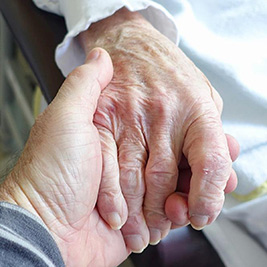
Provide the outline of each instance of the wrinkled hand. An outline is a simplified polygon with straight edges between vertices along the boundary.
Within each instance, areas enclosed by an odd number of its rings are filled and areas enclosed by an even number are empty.
[[[98,132],[92,121],[100,91],[105,87],[112,77],[112,64],[110,58],[104,50],[94,50],[89,56],[87,63],[73,71],[64,83],[55,99],[38,119],[31,131],[30,137],[22,155],[14,169],[1,187],[0,195],[1,199],[24,207],[41,218],[52,233],[54,238],[58,245],[64,259],[66,266],[116,266],[126,258],[129,253],[125,245],[121,231],[112,230],[99,215],[96,204],[101,175],[102,165],[101,146]],[[97,55],[96,51],[100,51],[99,57],[94,59]]]
[[[226,138],[222,128],[220,116],[222,109],[222,100],[202,72],[172,43],[155,29],[138,14],[122,9],[111,17],[94,24],[90,29],[80,35],[80,41],[86,52],[96,46],[104,47],[111,56],[114,67],[114,76],[111,83],[102,91],[94,121],[100,133],[103,158],[103,176],[98,201],[98,208],[103,218],[115,229],[119,228],[124,224],[122,230],[127,246],[134,251],[139,252],[149,243],[156,244],[170,231],[171,223],[165,212],[165,202],[170,204],[166,208],[168,213],[174,205],[184,215],[180,218],[175,216],[175,224],[181,226],[190,222],[194,228],[199,229],[214,221],[221,210],[224,200],[224,191],[228,181],[230,192],[235,187],[236,177],[232,170],[230,156]],[[177,202],[166,202],[167,198],[176,190],[178,176],[181,184],[183,178],[178,174],[183,169],[178,167],[183,157],[192,174],[188,191],[188,198],[175,198]],[[127,208],[130,215],[127,219]]]
[[[183,156],[178,167],[179,169],[179,173],[177,187],[176,192],[170,195],[167,199],[165,203],[165,210],[167,217],[171,220],[172,224],[172,229],[181,227],[181,225],[189,223],[188,216],[188,195],[190,190],[190,186],[192,175],[191,167],[185,157]],[[239,145],[234,137],[226,134],[227,141],[229,149],[231,160],[234,161],[236,160],[239,154]],[[231,174],[224,190],[225,193],[229,193],[233,191],[236,187],[237,183],[237,179],[236,174],[234,170],[232,170]]]

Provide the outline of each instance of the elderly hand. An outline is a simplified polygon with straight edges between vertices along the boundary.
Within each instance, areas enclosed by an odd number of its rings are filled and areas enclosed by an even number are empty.
[[[190,190],[190,186],[192,175],[191,167],[185,157],[183,156],[178,167],[179,168],[179,172],[177,188],[176,192],[170,195],[167,199],[165,203],[165,210],[167,217],[171,220],[172,224],[172,228],[177,228],[181,227],[181,225],[189,223],[188,216],[188,195]],[[239,154],[239,145],[235,139],[235,138],[231,136],[226,134],[227,141],[231,158],[233,162],[236,160]],[[236,174],[234,170],[232,170],[231,174],[224,190],[225,193],[229,193],[233,191],[237,184],[237,179]]]
[[[0,196],[1,200],[7,201],[24,207],[41,218],[51,232],[61,251],[66,266],[116,266],[126,258],[129,253],[125,245],[121,231],[112,230],[101,217],[96,207],[97,198],[100,182],[102,166],[101,146],[98,132],[92,121],[100,92],[109,82],[113,73],[111,60],[104,50],[96,49],[89,56],[86,64],[82,65],[71,73],[64,83],[55,99],[38,119],[33,127],[28,141],[22,155],[14,169],[0,188]]]
[[[119,229],[123,224],[122,231],[127,247],[136,252],[140,252],[149,243],[156,244],[167,234],[171,226],[171,222],[167,217],[165,211],[165,201],[176,189],[178,175],[181,182],[179,165],[183,157],[188,164],[192,173],[187,201],[182,201],[179,197],[175,206],[187,217],[182,219],[175,217],[175,224],[184,225],[190,222],[193,227],[199,229],[213,222],[221,210],[224,200],[224,191],[228,181],[230,192],[236,185],[236,176],[232,171],[230,154],[220,118],[222,107],[222,100],[202,72],[171,42],[151,26],[141,15],[122,9],[112,16],[91,26],[89,30],[80,35],[80,41],[86,53],[96,46],[105,48],[111,56],[114,67],[114,76],[111,82],[101,93],[94,121],[100,133],[103,159],[103,176],[98,201],[98,206],[101,216],[115,229]],[[129,215],[127,219],[127,208]]]

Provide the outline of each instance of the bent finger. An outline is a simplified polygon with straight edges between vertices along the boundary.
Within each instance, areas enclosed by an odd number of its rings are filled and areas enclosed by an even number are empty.
[[[146,193],[144,206],[144,210],[147,223],[150,233],[150,244],[157,244],[160,240],[166,236],[169,231],[171,226],[171,222],[167,217],[165,213],[165,202],[168,196],[175,191],[177,182],[178,175],[177,158],[173,152],[168,145],[164,145],[164,142],[162,143],[158,141],[156,144],[151,145],[152,149],[151,149],[145,173],[146,187]]]
[[[129,142],[127,138],[127,140],[119,144],[119,155],[120,177],[120,183],[123,194],[127,203],[128,209],[128,218],[125,224],[122,228],[122,231],[127,248],[131,249],[134,252],[138,253],[142,252],[144,248],[148,245],[149,239],[149,234],[147,226],[145,220],[143,212],[143,200],[145,192],[144,173],[144,167],[147,157],[147,153],[144,148],[140,145]]]
[[[214,221],[221,210],[224,202],[224,190],[225,188],[232,169],[231,165],[232,161],[231,160],[226,138],[224,134],[218,112],[216,111],[214,107],[210,107],[193,122],[189,128],[186,137],[183,151],[191,168],[192,175],[188,200],[189,204],[189,214],[191,225],[196,229],[200,229]]]
[[[126,201],[123,196],[121,191],[120,184],[119,168],[117,154],[117,147],[114,139],[112,134],[106,129],[96,125],[98,129],[100,135],[102,156],[102,177],[99,192],[97,205],[101,216],[108,223],[112,229],[119,229],[123,226],[127,219],[128,214]]]

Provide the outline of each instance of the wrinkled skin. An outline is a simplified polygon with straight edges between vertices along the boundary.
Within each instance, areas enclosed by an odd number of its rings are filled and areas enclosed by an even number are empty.
[[[102,169],[102,159],[99,133],[93,123],[93,117],[100,92],[110,81],[112,74],[112,66],[109,58],[105,51],[101,50],[99,60],[93,60],[95,53],[90,54],[87,63],[72,72],[64,83],[55,99],[37,120],[31,131],[30,137],[20,158],[14,169],[0,187],[0,199],[20,206],[28,210],[40,218],[46,225],[52,234],[61,252],[66,266],[116,266],[124,260],[130,252],[129,245],[125,244],[123,230],[113,230],[102,218],[96,205],[101,179],[102,171],[107,172],[106,166]],[[180,222],[184,219],[184,208],[187,209],[187,200],[177,192],[168,197],[166,204],[166,212],[173,223],[173,227],[179,227]],[[178,188],[178,192],[188,194],[190,179],[190,167],[184,157],[180,163],[180,168]],[[228,137],[229,148],[233,159],[237,156],[237,146],[233,138]],[[104,175],[102,179],[107,179]],[[228,185],[228,190],[232,190]]]
[[[224,200],[224,191],[230,192],[236,187],[236,177],[231,165],[231,160],[226,137],[223,131],[220,117],[222,109],[222,101],[218,94],[200,70],[171,42],[156,30],[138,14],[122,9],[111,17],[92,25],[89,30],[80,35],[80,41],[87,54],[95,46],[104,47],[111,56],[114,67],[114,76],[111,82],[101,93],[94,121],[100,133],[103,162],[103,172],[98,201],[98,206],[101,216],[115,229],[119,229],[123,224],[122,231],[127,247],[136,252],[142,251],[149,243],[156,244],[166,235],[171,227],[171,219],[176,228],[190,223],[194,228],[199,229],[213,222],[221,210]],[[180,184],[187,184],[184,195],[173,193],[176,191],[178,176]],[[238,144],[234,143],[234,151]]]
[[[28,141],[22,155],[17,164],[0,188],[0,199],[16,204],[28,210],[41,218],[52,234],[60,250],[66,265],[71,267],[102,266],[116,266],[124,260],[129,253],[125,245],[121,231],[112,230],[105,222],[99,214],[96,204],[102,169],[102,161],[99,134],[92,121],[100,91],[110,80],[112,76],[112,65],[109,57],[103,49],[98,61],[91,61],[75,70],[66,80],[55,99],[38,119],[33,127]]]

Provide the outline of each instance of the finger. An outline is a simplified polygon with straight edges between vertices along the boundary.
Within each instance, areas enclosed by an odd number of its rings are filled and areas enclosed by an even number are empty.
[[[149,240],[149,234],[148,230],[143,213],[143,200],[145,191],[144,174],[144,168],[147,158],[147,153],[143,146],[138,144],[138,142],[129,142],[130,138],[126,138],[123,142],[118,141],[119,149],[120,182],[122,191],[127,203],[128,209],[128,217],[127,221],[123,227],[122,226],[122,231],[127,248],[131,249],[134,252],[139,253],[143,251],[148,244]]]
[[[240,147],[239,144],[235,138],[229,134],[225,134],[225,135],[227,139],[228,148],[230,153],[231,160],[234,161],[236,160],[238,156],[240,151]],[[190,168],[189,163],[188,165],[188,161],[185,157],[183,153],[179,164],[179,170],[187,169]]]
[[[227,143],[222,127],[218,112],[214,108],[213,106],[209,106],[197,119],[196,118],[188,129],[184,145],[183,153],[187,159],[192,171],[192,175],[188,200],[189,204],[189,215],[191,224],[195,229],[200,229],[214,221],[221,210],[224,200],[224,190],[232,169],[231,166],[231,160]]]
[[[190,190],[190,185],[192,173],[190,168],[186,169],[179,171],[179,175],[178,180],[176,191],[180,193],[188,194]],[[237,176],[234,170],[233,169],[228,180],[225,188],[224,191],[226,194],[230,193],[234,191],[237,185]]]
[[[235,161],[236,160],[238,156],[240,151],[240,147],[239,144],[236,139],[232,136],[228,134],[226,134],[227,142],[231,158],[232,161]]]
[[[188,194],[189,192],[190,184],[192,173],[189,165],[187,160],[183,154],[179,164],[179,176],[176,191]],[[235,138],[228,134],[226,134],[227,142],[230,154],[231,160],[234,161],[236,160],[239,154],[239,145]],[[227,183],[226,187],[224,191],[226,193],[231,193],[236,188],[237,184],[237,176],[234,170],[232,170],[231,174]]]
[[[240,151],[240,147],[236,139],[232,136],[228,134],[226,134],[227,142],[230,154],[231,160],[234,161],[236,160],[238,156]],[[238,181],[237,177],[236,172],[232,169],[231,173],[226,185],[224,192],[227,194],[232,192],[236,189]]]
[[[146,186],[146,193],[144,207],[144,211],[147,224],[149,228],[150,236],[150,244],[157,244],[160,240],[166,236],[169,231],[171,226],[171,222],[167,217],[165,213],[165,202],[168,196],[175,191],[178,175],[177,158],[172,151],[168,145],[171,142],[159,141],[163,139],[158,138],[157,142],[155,142],[148,147],[151,147],[148,162],[146,168],[145,174]]]
[[[121,228],[124,223],[126,222],[128,214],[127,205],[121,191],[119,169],[117,153],[117,147],[113,135],[109,131],[104,128],[100,126],[96,125],[98,129],[100,135],[102,156],[102,176],[98,198],[97,206],[100,213],[103,219],[109,224],[111,228],[116,230]]]
[[[185,207],[185,200],[178,197],[174,197],[171,195],[168,199],[165,205],[165,210],[168,217],[173,223],[172,228],[173,229],[183,226],[185,222],[185,219],[180,217],[187,212],[184,207]],[[185,194],[185,197],[189,193],[190,189],[190,184],[192,173],[190,167],[186,158],[182,155],[179,166],[179,174],[176,191],[178,192],[174,194]],[[231,136],[226,134],[226,136],[231,158],[234,161],[237,157],[239,153],[239,145],[235,139],[235,138]],[[227,182],[224,192],[227,193],[231,193],[236,188],[237,184],[237,178],[236,174],[234,170],[232,170],[231,174]],[[168,206],[171,205],[171,208]],[[169,203],[171,200],[171,204]]]
[[[188,224],[189,223],[188,216],[188,205],[187,201],[188,201],[187,196],[188,195],[175,192],[168,197],[165,204],[165,211],[168,218],[176,228],[184,226]]]
[[[101,90],[105,88],[110,81],[112,77],[113,73],[113,69],[111,60],[107,52],[100,48],[94,48],[89,54],[86,60],[85,64],[78,67],[70,73],[64,82],[59,91],[53,102],[60,102],[63,108],[67,108],[71,110],[74,105],[74,108],[81,107],[82,112],[87,112],[87,120],[92,121],[96,108],[98,99],[100,94]]]
[[[236,173],[233,169],[228,180],[226,186],[224,190],[225,193],[227,194],[232,192],[236,189],[238,181]]]

